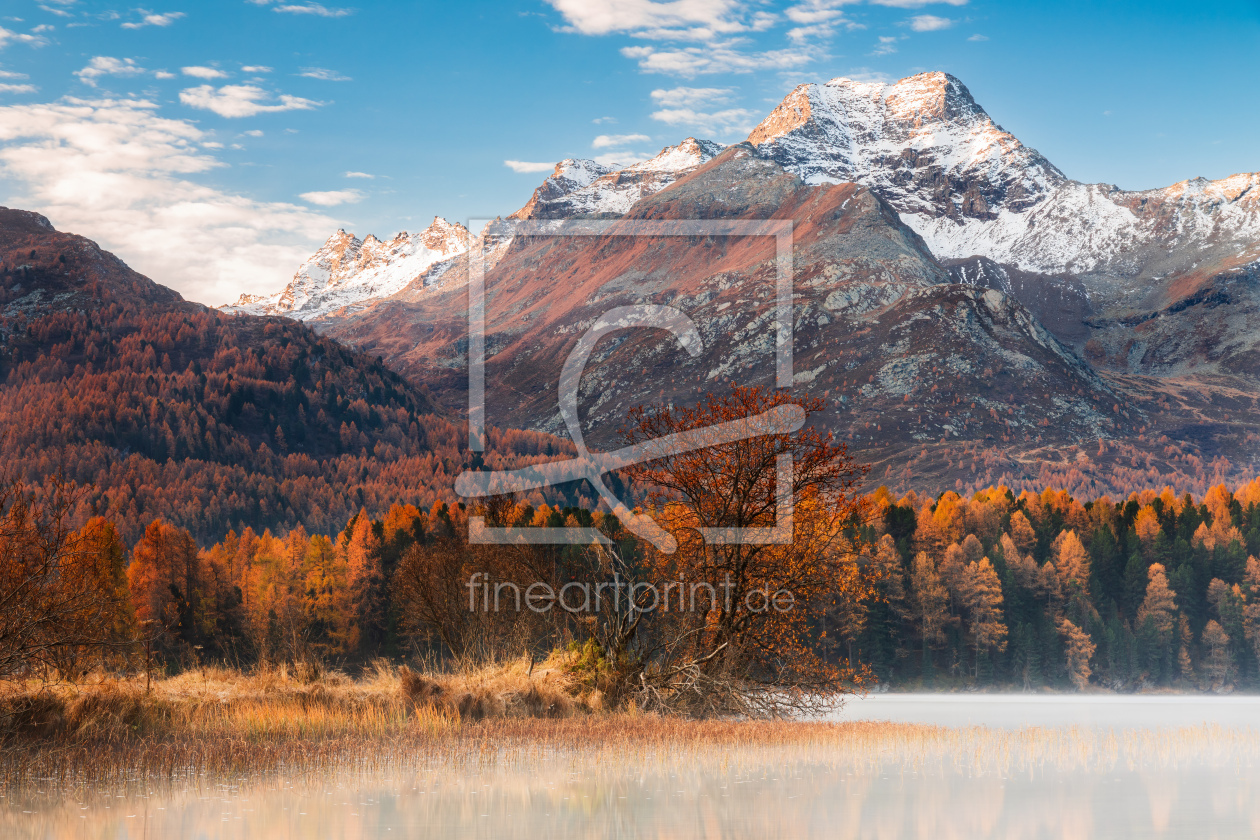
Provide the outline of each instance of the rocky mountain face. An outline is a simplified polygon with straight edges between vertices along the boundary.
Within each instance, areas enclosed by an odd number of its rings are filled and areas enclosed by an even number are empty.
[[[758,152],[812,183],[858,182],[878,192],[925,241],[935,257],[963,266],[972,261],[972,276],[991,276],[1001,289],[1001,276],[1025,278],[1009,290],[1054,326],[1056,333],[1104,367],[1129,373],[1243,372],[1260,344],[1260,299],[1253,279],[1260,256],[1260,174],[1242,174],[1214,182],[1199,178],[1160,189],[1135,191],[1073,181],[991,120],[958,79],[943,73],[924,73],[892,84],[860,83],[845,79],[799,86],[749,135]],[[1207,342],[1193,340],[1226,300],[1232,304],[1230,323]]]
[[[680,177],[715,157],[723,148],[720,144],[688,137],[675,146],[667,147],[652,158],[620,169],[602,166],[594,161],[568,159],[557,165],[556,169],[535,192],[527,204],[508,218],[517,219],[615,218],[625,215],[636,202],[669,186]]]
[[[1137,192],[1076,182],[991,120],[957,78],[929,72],[888,85],[839,80],[796,88],[742,143],[725,149],[690,139],[643,163],[613,173],[589,161],[563,161],[513,219],[792,219],[796,385],[829,401],[825,423],[876,467],[876,479],[918,490],[976,486],[997,480],[1097,494],[1164,480],[1189,489],[1257,469],[1260,416],[1260,201],[1256,174]],[[554,393],[562,362],[585,327],[614,305],[639,302],[668,303],[694,318],[706,349],[693,359],[660,335],[632,330],[596,350],[584,379],[582,408],[588,441],[609,444],[628,408],[642,403],[685,402],[726,381],[771,384],[773,269],[768,242],[686,237],[503,237],[493,227],[472,245],[486,254],[488,411],[490,422],[563,434]],[[465,407],[467,252],[441,263],[442,283],[412,283],[387,297],[361,297],[354,307],[316,312],[316,329],[383,357],[455,413]]]
[[[466,228],[436,216],[429,228],[417,233],[400,232],[386,242],[370,234],[363,241],[339,229],[297,271],[292,281],[279,293],[269,296],[245,295],[224,309],[252,314],[277,314],[304,320],[317,318],[345,307],[395,294],[412,284],[427,286],[438,282],[451,259],[468,251],[472,239]]]
[[[115,256],[84,237],[57,231],[46,217],[33,212],[0,207],[0,317],[37,317],[49,311],[74,310],[100,306],[102,301],[163,308],[178,306],[201,309],[197,304],[185,303],[179,294],[137,273]]]

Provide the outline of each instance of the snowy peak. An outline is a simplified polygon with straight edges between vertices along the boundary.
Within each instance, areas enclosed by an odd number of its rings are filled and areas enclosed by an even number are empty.
[[[715,142],[688,137],[675,146],[668,146],[652,158],[626,167],[626,171],[635,172],[662,172],[683,173],[694,169],[718,155],[725,146]]]
[[[253,314],[280,314],[305,320],[323,315],[335,309],[393,295],[418,280],[427,284],[436,279],[453,258],[469,250],[472,238],[465,227],[436,216],[431,226],[418,233],[400,232],[387,241],[370,234],[362,240],[343,230],[338,230],[309,258],[299,267],[292,281],[280,293],[271,296],[243,295],[236,303],[223,308]]]
[[[609,168],[590,160],[568,159],[558,164],[554,172],[536,190],[528,203],[509,217],[516,219],[610,218],[623,216],[634,203],[669,186],[680,177],[715,157],[724,147],[717,143],[689,137],[676,145],[664,147],[656,156],[620,169]]]
[[[1067,179],[1043,157],[993,122],[959,80],[943,72],[918,74],[893,84],[859,82],[844,78],[799,86],[750,134],[749,140],[760,152],[811,183],[858,182],[875,189],[900,212],[936,216],[990,219],[1002,209],[1024,210]]]
[[[614,167],[608,166],[586,159],[567,158],[557,164],[554,171],[534,192],[529,202],[515,214],[511,218],[540,218],[536,214],[540,209],[557,202],[561,202],[564,198],[588,186],[598,178],[614,171]]]
[[[1072,181],[1047,160],[994,122],[958,78],[936,71],[909,77],[892,84],[861,82],[843,78],[798,86],[748,136],[758,152],[810,183],[856,182],[872,189],[891,204],[940,259],[962,259],[978,255],[1025,271],[1166,275],[1195,265],[1194,249],[1211,248],[1231,264],[1252,259],[1260,223],[1255,175],[1238,175],[1216,182],[1194,179],[1159,190],[1127,192],[1108,184],[1088,185]],[[1170,251],[1177,251],[1186,258],[1168,259]]]

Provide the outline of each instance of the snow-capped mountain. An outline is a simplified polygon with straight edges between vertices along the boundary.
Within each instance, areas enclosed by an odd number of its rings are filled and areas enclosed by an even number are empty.
[[[430,227],[419,234],[400,233],[387,242],[370,235],[362,241],[339,229],[299,269],[284,290],[270,296],[244,295],[223,309],[251,314],[282,315],[303,320],[320,318],[348,306],[360,306],[395,296],[406,289],[411,297],[446,276],[458,282],[466,278],[466,261],[458,261],[477,239],[464,227],[437,216]],[[551,174],[536,190],[528,203],[508,218],[518,219],[607,218],[623,216],[634,203],[665,188],[714,157],[724,148],[721,144],[689,137],[646,160],[621,169],[585,159],[564,159]],[[499,242],[486,254],[487,265],[493,265],[506,243]]]
[[[638,201],[671,185],[679,178],[715,157],[724,147],[720,144],[688,137],[676,145],[667,147],[650,159],[619,169],[604,166],[591,160],[567,159],[559,163],[554,171],[535,192],[528,203],[509,218],[518,219],[606,218],[622,216]]]
[[[390,296],[417,282],[427,285],[437,282],[454,258],[468,251],[472,238],[465,227],[436,216],[431,226],[418,233],[400,232],[386,242],[370,234],[363,241],[343,230],[338,230],[297,271],[285,289],[271,296],[243,295],[236,303],[223,308],[252,314],[284,315],[302,320],[309,320],[347,306]]]
[[[1069,179],[1045,158],[996,124],[972,97],[961,81],[945,73],[932,71],[890,83],[863,83],[841,78],[797,87],[751,134],[748,140],[763,154],[812,184],[854,182],[871,187],[900,212],[904,221],[924,238],[934,254],[944,260],[981,256],[1028,272],[1085,274],[1105,272],[1122,277],[1165,275],[1202,261],[1201,249],[1219,250],[1232,266],[1260,258],[1260,175],[1244,174],[1218,181],[1196,179],[1160,189],[1135,192],[1104,184],[1083,184]]]

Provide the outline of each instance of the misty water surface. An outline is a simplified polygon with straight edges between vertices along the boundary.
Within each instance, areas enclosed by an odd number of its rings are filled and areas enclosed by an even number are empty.
[[[3,800],[0,835],[9,838],[650,838],[1196,838],[1260,837],[1260,772],[1253,762],[1247,726],[1260,719],[1260,700],[1250,698],[876,695],[850,704],[835,717],[997,728],[963,731],[979,745],[967,758],[935,753],[933,737],[918,730],[858,757],[769,747],[728,756],[718,750],[672,767],[628,756],[624,762],[583,763],[581,756],[560,755],[537,766],[455,772],[407,770],[405,757],[394,772],[369,774],[337,773],[322,777],[246,779],[220,783],[203,780],[173,788],[138,784],[56,798],[35,789]],[[1019,727],[1055,727],[1054,750],[1037,756],[1037,737],[1018,740]],[[1092,754],[1120,742],[1119,758],[1094,764]],[[1193,727],[1171,735],[1160,727]]]

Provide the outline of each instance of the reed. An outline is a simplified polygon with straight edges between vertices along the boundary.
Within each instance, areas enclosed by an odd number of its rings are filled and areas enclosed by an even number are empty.
[[[0,754],[0,789],[28,788],[37,780],[40,790],[67,791],[104,783],[147,784],[280,773],[292,776],[333,772],[376,773],[418,769],[440,774],[567,767],[583,773],[599,767],[716,768],[823,765],[858,774],[924,772],[974,775],[1055,772],[1093,773],[1125,768],[1253,765],[1260,753],[1260,731],[1209,726],[1120,732],[1078,728],[1003,730],[870,722],[683,720],[629,711],[603,711],[551,665],[533,670],[509,663],[456,674],[418,674],[380,666],[356,681],[335,672],[313,675],[279,667],[247,673],[209,667],[155,682],[147,693],[143,681],[98,679],[78,685],[8,685],[0,694],[0,715],[8,721]]]

